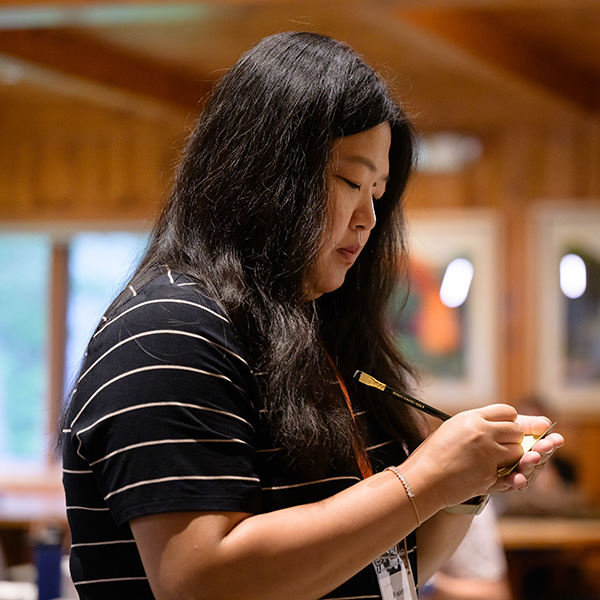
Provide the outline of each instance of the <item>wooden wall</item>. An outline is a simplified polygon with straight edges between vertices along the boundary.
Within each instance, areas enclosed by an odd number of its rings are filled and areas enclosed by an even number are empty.
[[[600,207],[600,122],[596,119],[583,119],[566,123],[550,124],[546,127],[512,127],[483,134],[482,139],[484,148],[481,160],[458,174],[446,175],[419,174],[412,187],[409,205],[414,214],[425,209],[460,207],[465,208],[484,208],[496,211],[501,222],[500,258],[501,298],[499,319],[500,377],[500,400],[513,403],[535,391],[535,361],[536,353],[535,318],[537,308],[531,282],[532,269],[531,258],[540,249],[532,248],[532,218],[538,205],[550,200],[573,205],[594,202]],[[571,414],[567,411],[556,416],[568,441],[562,451],[576,462],[583,489],[592,502],[600,506],[600,480],[597,475],[599,466],[597,450],[600,446],[600,398],[596,415]]]
[[[180,148],[186,120],[180,114],[164,111],[142,116],[130,110],[108,109],[81,101],[66,103],[53,102],[45,103],[35,98],[21,98],[18,102],[6,101],[0,103],[0,221],[119,221],[152,217],[169,181]]]
[[[132,110],[102,108],[83,101],[66,104],[41,102],[39,98],[23,98],[16,102],[0,99],[0,224],[45,223],[147,220],[152,218],[165,192],[190,118],[168,110],[139,114]],[[414,212],[425,209],[483,207],[497,211],[502,224],[501,261],[502,300],[500,311],[500,398],[506,401],[515,401],[533,390],[535,343],[532,326],[535,308],[528,283],[529,219],[538,199],[559,199],[574,203],[591,198],[600,199],[600,124],[597,120],[581,118],[536,127],[514,126],[481,134],[484,150],[481,160],[460,173],[449,175],[417,175],[410,190],[409,209]],[[578,460],[585,490],[600,506],[600,481],[597,477],[597,453],[583,451],[600,445],[600,406],[598,417],[560,416],[564,429],[572,434],[580,432],[584,439],[567,445],[564,451]]]

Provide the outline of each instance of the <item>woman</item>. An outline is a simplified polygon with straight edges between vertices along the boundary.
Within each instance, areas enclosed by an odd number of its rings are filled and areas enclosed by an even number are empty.
[[[497,405],[456,415],[423,442],[423,429],[411,410],[375,390],[359,389],[352,381],[353,370],[360,368],[403,390],[408,388],[410,369],[393,346],[385,325],[386,303],[403,262],[401,197],[414,160],[413,130],[381,79],[344,44],[312,33],[284,33],[267,38],[243,56],[217,86],[188,142],[169,201],[158,221],[148,251],[129,284],[110,307],[92,339],[64,422],[64,480],[72,538],[71,570],[81,598],[150,598],[269,599],[410,597],[413,577],[425,581],[459,542],[472,517],[443,511],[479,494],[525,487],[563,438],[555,433],[522,458],[522,434],[547,428],[546,418],[520,418],[510,406]],[[520,460],[519,472],[498,480],[497,468]]]

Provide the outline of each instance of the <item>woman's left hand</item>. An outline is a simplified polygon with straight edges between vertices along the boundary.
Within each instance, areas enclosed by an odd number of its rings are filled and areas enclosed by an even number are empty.
[[[552,432],[542,439],[538,440],[529,451],[524,453],[516,469],[509,475],[499,478],[498,482],[488,491],[492,492],[508,492],[516,490],[525,490],[537,477],[545,467],[553,453],[565,443],[562,434]],[[538,417],[523,415],[519,415],[517,421],[523,429],[524,435],[541,435],[547,430],[551,423],[546,417]]]

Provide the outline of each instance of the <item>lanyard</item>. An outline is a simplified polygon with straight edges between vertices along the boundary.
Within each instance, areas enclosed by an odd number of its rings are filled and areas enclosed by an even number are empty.
[[[353,448],[357,463],[364,480],[374,474],[365,449],[363,443],[362,445],[356,437],[353,440]],[[336,376],[339,385],[345,400],[352,419],[355,426],[356,426],[356,420],[354,412],[347,388],[338,369],[328,352],[327,356]]]
[[[378,577],[382,598],[386,600],[398,597],[398,592],[403,593],[402,597],[408,600],[416,600],[417,594],[409,558],[406,538],[402,539],[403,547],[403,553],[398,545],[392,548],[379,559],[373,563]],[[353,442],[353,448],[359,469],[364,479],[374,474],[364,446],[354,437]],[[328,352],[327,356],[332,367],[353,421],[356,427],[356,419],[347,388],[338,369]],[[385,563],[384,558],[389,556],[402,557],[402,569],[394,574],[382,571],[381,565]]]

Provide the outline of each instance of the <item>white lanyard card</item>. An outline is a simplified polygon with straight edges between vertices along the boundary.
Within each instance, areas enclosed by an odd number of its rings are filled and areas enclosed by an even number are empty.
[[[406,543],[402,547],[398,544],[389,550],[373,562],[374,567],[377,575],[381,594],[383,600],[417,600],[417,592],[407,552]]]

